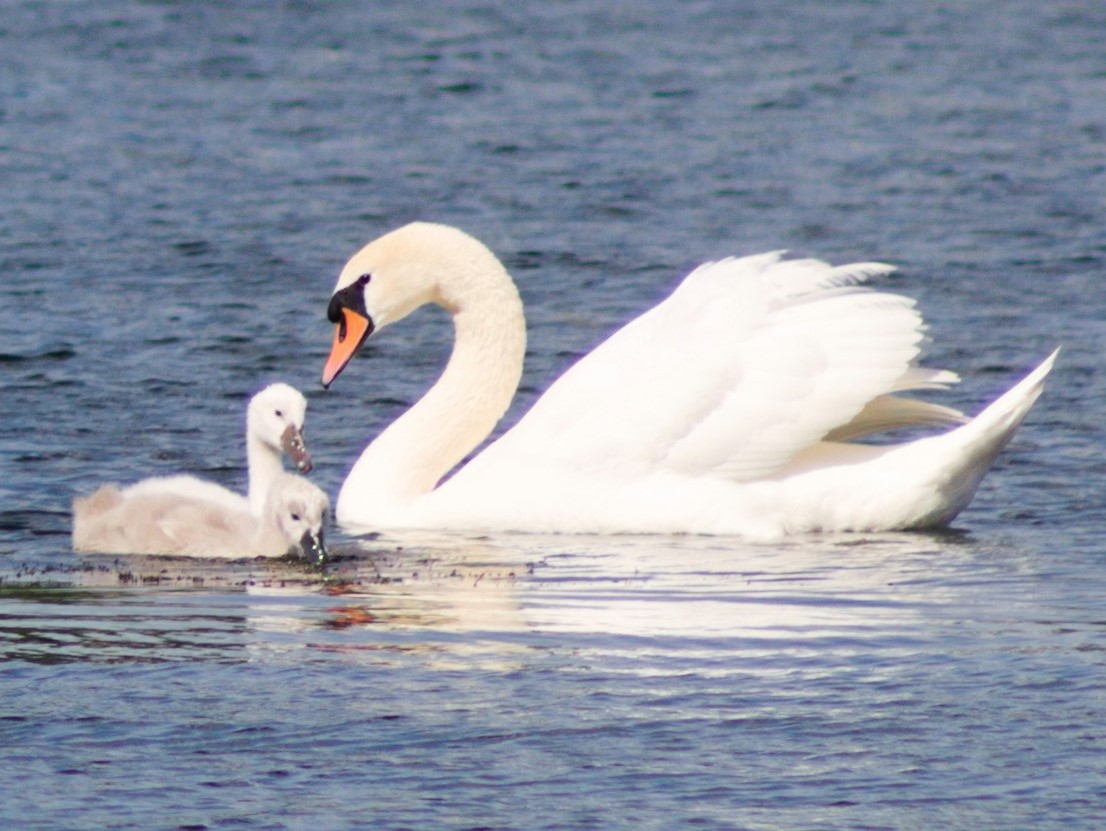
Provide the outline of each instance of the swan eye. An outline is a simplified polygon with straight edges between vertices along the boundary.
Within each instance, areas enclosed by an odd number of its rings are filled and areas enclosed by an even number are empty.
[[[357,281],[360,286],[365,286],[370,282],[371,278],[371,274],[364,274],[359,277]]]
[[[280,409],[276,409],[278,410],[275,410],[275,416],[278,418],[283,418],[283,413]]]
[[[300,514],[296,512],[292,512],[289,517],[294,521],[298,522],[301,518]]]

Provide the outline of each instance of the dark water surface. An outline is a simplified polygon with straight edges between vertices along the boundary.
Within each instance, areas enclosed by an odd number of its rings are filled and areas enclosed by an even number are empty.
[[[3,2],[0,18],[0,827],[17,829],[1098,829],[1106,812],[1106,416],[1102,363],[1106,348],[1106,7],[1097,2],[1028,3],[429,3]],[[486,241],[511,267],[527,305],[531,336],[526,374],[512,421],[561,368],[707,258],[781,248],[838,261],[881,259],[902,267],[883,283],[918,298],[931,324],[930,363],[959,370],[966,381],[942,400],[974,411],[1060,343],[1065,350],[1044,397],[951,533],[798,539],[770,547],[728,539],[469,537],[357,540],[335,535],[339,562],[323,577],[280,563],[77,557],[69,551],[69,500],[103,482],[185,470],[243,487],[242,411],[248,395],[277,378],[305,390],[315,479],[333,496],[359,447],[432,383],[450,343],[445,318],[429,311],[381,335],[329,393],[317,386],[331,334],[324,311],[338,268],[366,240],[415,217],[457,224]]]

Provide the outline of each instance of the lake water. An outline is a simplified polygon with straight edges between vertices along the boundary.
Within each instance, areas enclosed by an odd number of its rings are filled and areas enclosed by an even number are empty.
[[[1106,9],[1100,2],[915,4],[634,3],[82,2],[0,2],[0,796],[0,827],[16,829],[1099,829],[1106,811],[1106,387],[1101,369],[1106,348]],[[324,313],[338,268],[366,240],[416,217],[459,225],[487,242],[511,267],[527,305],[531,334],[524,385],[510,423],[567,363],[705,259],[782,248],[839,262],[879,258],[902,268],[881,283],[917,298],[931,325],[928,363],[959,370],[965,381],[940,399],[973,412],[1060,344],[1065,349],[1045,394],[968,509],[948,533],[801,538],[770,546],[713,538],[466,536],[359,539],[333,534],[337,562],[322,576],[282,563],[76,557],[69,549],[69,500],[103,483],[185,470],[243,487],[242,411],[250,393],[278,378],[305,390],[315,480],[334,496],[359,447],[431,384],[451,343],[446,318],[429,311],[379,335],[329,393],[317,384],[332,332]]]

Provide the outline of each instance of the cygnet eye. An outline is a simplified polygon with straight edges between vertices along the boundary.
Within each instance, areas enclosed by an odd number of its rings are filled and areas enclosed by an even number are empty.
[[[278,409],[276,410],[275,411],[275,416],[278,418],[283,418],[283,414],[282,410]]]
[[[297,522],[301,520],[300,514],[296,512],[291,512],[290,516],[292,520]]]

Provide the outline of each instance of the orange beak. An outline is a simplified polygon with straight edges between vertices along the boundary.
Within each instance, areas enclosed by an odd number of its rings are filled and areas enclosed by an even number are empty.
[[[323,370],[322,384],[326,389],[344,368],[373,329],[372,320],[348,308],[342,308],[342,318],[337,325],[331,351]]]

